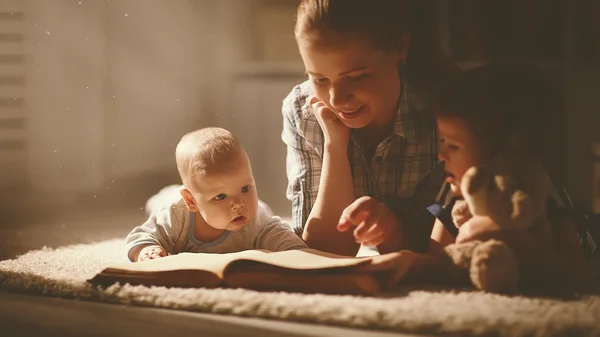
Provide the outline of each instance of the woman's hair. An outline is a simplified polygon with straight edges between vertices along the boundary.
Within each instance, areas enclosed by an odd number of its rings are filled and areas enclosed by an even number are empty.
[[[497,150],[505,149],[541,159],[550,159],[546,150],[557,151],[551,147],[552,139],[558,139],[557,135],[551,134],[556,123],[556,118],[561,116],[562,100],[547,78],[534,68],[525,65],[496,63],[488,64],[466,71],[449,82],[441,91],[434,110],[437,117],[454,117],[463,120],[481,143],[485,151],[491,155]]]
[[[431,82],[444,81],[451,75],[457,72],[458,68],[452,64],[442,50],[440,41],[433,18],[430,1],[426,0],[301,0],[297,13],[295,29],[296,39],[305,38],[311,38],[315,33],[328,32],[362,35],[370,39],[375,47],[388,51],[400,50],[402,38],[407,32],[411,37],[406,63],[408,71],[417,73],[413,78],[422,82]]]

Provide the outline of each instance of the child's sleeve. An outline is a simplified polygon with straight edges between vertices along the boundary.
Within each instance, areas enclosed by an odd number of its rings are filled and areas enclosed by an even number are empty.
[[[254,244],[254,249],[265,249],[271,251],[280,251],[309,248],[304,241],[294,233],[291,225],[277,216],[272,216],[264,221],[255,239]]]
[[[158,245],[164,248],[168,254],[174,253],[174,249],[177,241],[182,231],[183,224],[182,217],[174,214],[174,207],[169,207],[150,215],[148,219],[141,225],[134,228],[126,237],[127,254],[130,261],[135,261],[135,257],[132,254],[135,247],[142,245]]]

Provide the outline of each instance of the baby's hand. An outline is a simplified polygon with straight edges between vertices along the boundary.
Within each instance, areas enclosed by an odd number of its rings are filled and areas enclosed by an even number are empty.
[[[158,245],[150,245],[152,246],[147,246],[142,249],[139,254],[138,257],[137,261],[142,261],[150,259],[155,259],[166,256],[166,250],[162,247]]]
[[[386,207],[375,199],[367,196],[363,196],[355,201],[342,212],[337,229],[342,232],[349,230],[352,226],[356,227],[354,231],[354,236],[357,242],[365,246],[377,246],[395,235],[396,229],[399,223],[399,219]]]

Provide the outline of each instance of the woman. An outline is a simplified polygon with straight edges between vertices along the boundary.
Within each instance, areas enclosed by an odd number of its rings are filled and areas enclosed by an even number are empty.
[[[424,179],[437,165],[437,132],[430,105],[436,89],[458,69],[448,62],[441,51],[424,1],[378,0],[302,0],[298,8],[295,36],[309,80],[295,87],[283,102],[283,140],[287,146],[288,198],[292,201],[293,223],[296,230],[312,248],[345,255],[356,255],[359,246],[348,224],[340,223],[341,212],[354,202],[358,205],[380,205],[383,209],[377,223],[384,230],[374,237],[365,232],[360,243],[367,246],[376,246],[381,253],[407,248],[420,251],[427,249],[433,221],[428,225],[416,219],[425,215],[425,207],[416,207],[432,195],[415,192],[427,190]],[[430,178],[438,190],[440,182]],[[359,225],[354,231],[365,230]]]

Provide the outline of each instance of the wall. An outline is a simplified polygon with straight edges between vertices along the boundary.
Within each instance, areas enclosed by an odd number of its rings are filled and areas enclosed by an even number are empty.
[[[29,173],[30,183],[35,191],[52,191],[54,196],[69,195],[73,192],[95,188],[102,182],[103,162],[105,95],[105,78],[107,71],[105,17],[107,6],[106,2],[92,1],[79,5],[77,1],[55,1],[29,0],[25,12],[27,23],[26,37],[27,45],[27,93]]]
[[[283,216],[291,214],[291,204],[286,198],[287,179],[285,162],[286,148],[281,139],[282,125],[282,115],[281,111],[282,99],[287,95],[294,85],[302,81],[301,76],[288,75],[274,78],[257,76],[241,76],[234,79],[232,109],[222,113],[221,118],[221,125],[232,131],[242,142],[250,158],[257,187],[259,197],[270,205],[274,212]]]
[[[592,174],[593,156],[591,152],[591,144],[600,140],[600,103],[597,98],[600,87],[600,65],[583,64],[579,63],[574,69],[573,74],[572,102],[573,108],[568,113],[568,137],[567,162],[568,172],[567,185],[575,204],[592,209]]]
[[[108,34],[106,55],[109,71],[106,81],[106,129],[105,134],[106,174],[111,177],[127,177],[152,172],[174,171],[174,149],[181,136],[185,133],[201,126],[210,121],[213,114],[205,103],[211,96],[210,87],[213,82],[211,44],[213,33],[209,29],[210,12],[205,10],[201,1],[121,0],[109,2],[106,22]]]
[[[183,133],[199,127],[218,124],[232,129],[244,142],[251,154],[262,197],[275,205],[276,211],[289,212],[289,203],[285,200],[284,149],[279,137],[281,130],[280,105],[285,93],[301,79],[302,68],[297,59],[291,59],[293,44],[280,44],[285,60],[276,60],[278,53],[267,53],[259,46],[265,37],[256,34],[273,12],[252,6],[268,2],[237,0],[113,0],[103,1],[81,0],[22,0],[26,5],[27,77],[28,149],[30,185],[37,195],[73,202],[83,193],[97,193],[110,198],[138,188],[146,188],[145,193],[177,179],[173,158],[173,148]],[[587,206],[590,202],[591,162],[588,143],[598,139],[596,116],[598,105],[595,98],[599,83],[598,67],[574,67],[571,86],[572,102],[565,126],[568,140],[567,158],[568,186],[576,202]],[[278,12],[290,18],[289,28],[282,19],[273,18],[278,30],[292,29],[294,0],[272,1],[289,6]]]
[[[174,146],[184,132],[212,123],[214,112],[209,101],[214,80],[212,42],[218,38],[210,28],[215,19],[211,14],[214,1],[187,1],[132,0],[106,1],[28,0],[25,5],[28,64],[28,114],[30,197],[46,198],[48,194],[67,203],[75,202],[82,194],[102,193],[110,197],[117,184],[142,185],[147,174],[168,176],[163,181],[177,182],[174,160]]]

